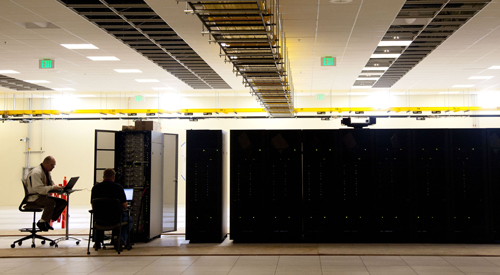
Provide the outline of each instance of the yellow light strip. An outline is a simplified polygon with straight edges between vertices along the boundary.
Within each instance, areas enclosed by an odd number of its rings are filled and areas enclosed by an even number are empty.
[[[223,114],[240,113],[264,113],[267,111],[263,108],[224,108],[208,109],[180,109],[175,111],[160,109],[84,109],[67,111],[55,110],[6,110],[0,111],[0,115],[16,116],[17,115],[49,115],[72,114],[108,114],[112,115],[121,114],[145,114],[149,113],[160,114],[173,114],[178,113],[182,114],[191,113],[219,113]],[[439,111],[443,112],[478,111],[500,111],[500,107],[496,108],[485,108],[474,106],[469,107],[394,107],[382,109],[367,107],[355,107],[351,108],[347,107],[321,108],[295,108],[295,113],[315,112],[314,113],[320,112],[331,113],[358,112],[417,112],[419,111],[424,112]]]

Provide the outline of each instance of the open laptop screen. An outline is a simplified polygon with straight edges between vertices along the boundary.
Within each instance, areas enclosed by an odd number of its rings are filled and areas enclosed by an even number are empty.
[[[128,201],[132,201],[133,199],[133,188],[128,188],[124,189],[126,197],[127,202]]]

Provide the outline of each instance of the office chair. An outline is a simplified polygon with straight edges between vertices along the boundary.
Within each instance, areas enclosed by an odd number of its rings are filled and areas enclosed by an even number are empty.
[[[91,214],[87,254],[90,254],[90,242],[92,238],[92,231],[94,231],[93,240],[94,238],[94,247],[96,251],[100,248],[101,244],[103,245],[103,249],[105,249],[107,245],[114,245],[114,246],[119,255],[122,249],[121,233],[122,231],[122,226],[127,225],[129,221],[122,222],[122,215],[125,210],[123,209],[122,204],[118,199],[110,198],[98,198],[93,200],[92,201],[92,210],[89,211]],[[111,244],[105,244],[102,238],[104,234],[99,234],[99,231],[103,232],[108,230],[118,231],[116,244],[112,242],[115,240],[111,238]],[[128,236],[126,247],[129,251],[131,249],[130,244],[130,233]]]
[[[36,227],[36,212],[43,212],[43,207],[32,202],[28,202],[28,198],[33,194],[29,194],[26,186],[24,181],[21,182],[23,186],[25,195],[19,207],[19,211],[24,212],[33,212],[33,222],[31,228],[24,228],[18,229],[22,232],[30,232],[31,234],[15,241],[11,244],[11,248],[15,248],[15,244],[18,243],[18,246],[21,246],[24,240],[32,239],[32,243],[31,247],[34,248],[36,247],[35,243],[35,239],[41,239],[42,246],[46,241],[50,241],[50,246],[58,247],[57,243],[52,239],[36,234],[41,231],[41,230]]]

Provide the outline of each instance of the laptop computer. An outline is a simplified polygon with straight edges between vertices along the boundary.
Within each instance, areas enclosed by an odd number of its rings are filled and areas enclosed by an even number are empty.
[[[131,188],[125,188],[124,191],[126,196],[126,200],[127,202],[131,202],[133,199],[133,190],[135,189]]]
[[[71,193],[75,191],[80,191],[80,189],[73,189],[76,183],[79,178],[80,177],[72,177],[65,187],[61,190],[52,190],[48,193],[54,193],[58,194]]]
[[[79,178],[80,177],[72,177],[65,187],[62,189],[66,192],[72,190]]]

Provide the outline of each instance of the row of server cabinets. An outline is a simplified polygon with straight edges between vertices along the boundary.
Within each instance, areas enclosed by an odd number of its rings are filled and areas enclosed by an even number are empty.
[[[500,129],[397,129],[393,130],[363,129],[347,129],[343,130],[234,130],[230,132],[230,237],[236,242],[459,242],[486,243],[500,241]]]

